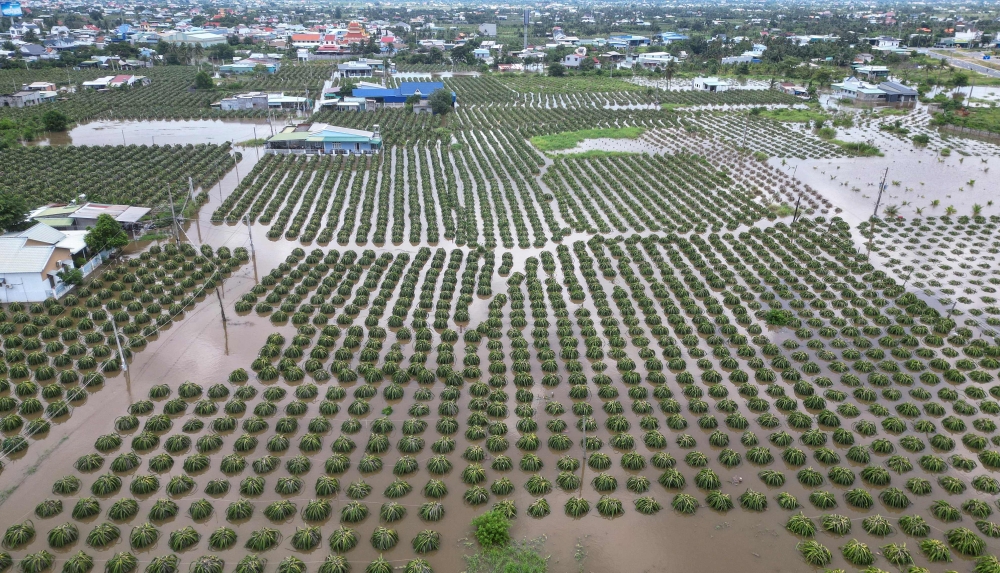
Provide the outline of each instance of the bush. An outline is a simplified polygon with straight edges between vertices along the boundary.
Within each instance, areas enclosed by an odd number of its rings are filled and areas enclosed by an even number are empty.
[[[817,136],[825,140],[829,140],[833,139],[836,135],[836,130],[831,127],[824,127],[816,130]]]
[[[930,137],[926,134],[917,134],[912,137],[913,142],[918,145],[926,145],[930,142]]]
[[[510,523],[506,517],[498,511],[489,511],[473,519],[472,524],[475,529],[475,535],[480,544],[485,548],[498,547],[505,546],[510,540]]]

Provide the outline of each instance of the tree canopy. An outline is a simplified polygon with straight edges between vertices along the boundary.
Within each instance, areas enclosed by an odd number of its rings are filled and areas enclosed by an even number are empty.
[[[196,74],[195,79],[195,89],[213,89],[215,86],[214,82],[209,74],[205,71],[201,71]]]
[[[47,110],[42,117],[42,121],[46,131],[55,132],[59,132],[66,131],[69,120],[65,113],[57,110]]]
[[[429,96],[428,101],[434,114],[439,115],[443,115],[449,113],[453,108],[453,100],[451,92],[445,89],[437,89]]]
[[[129,241],[128,236],[120,224],[116,221],[110,215],[102,214],[98,218],[94,227],[90,229],[84,238],[88,248],[94,253],[110,249],[121,248],[127,245]]]
[[[10,192],[0,192],[0,230],[7,231],[18,230],[24,226],[25,217],[29,209],[27,204],[23,196]]]

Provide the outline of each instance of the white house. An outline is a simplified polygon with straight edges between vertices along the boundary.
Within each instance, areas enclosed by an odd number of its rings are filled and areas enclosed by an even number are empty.
[[[641,66],[647,69],[652,69],[658,67],[662,69],[666,67],[669,62],[678,60],[668,52],[650,52],[648,53],[643,53],[638,55],[636,62]]]
[[[58,276],[58,272],[64,269],[73,267],[72,254],[83,249],[81,238],[70,239],[67,235],[43,224],[38,224],[23,232],[0,236],[0,303],[19,302],[38,302],[50,297],[59,297],[70,289]]]
[[[900,47],[901,39],[888,36],[877,36],[879,37],[865,38],[862,40],[871,46],[877,49],[894,49]]]
[[[488,63],[486,64],[492,63],[493,59],[490,52],[489,48],[477,48],[473,50],[473,54],[476,59],[483,62]]]
[[[726,81],[721,80],[717,77],[698,77],[693,80],[692,87],[695,91],[718,92],[728,91],[729,85]]]

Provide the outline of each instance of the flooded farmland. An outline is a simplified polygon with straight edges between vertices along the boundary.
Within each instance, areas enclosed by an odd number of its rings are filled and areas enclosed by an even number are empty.
[[[374,562],[411,570],[460,571],[474,546],[470,520],[491,507],[510,515],[517,539],[539,540],[551,571],[682,571],[739,566],[748,571],[801,571],[808,540],[829,550],[828,567],[861,567],[869,555],[877,567],[893,568],[901,546],[914,564],[938,571],[942,546],[953,568],[964,571],[996,544],[998,354],[995,303],[997,231],[987,144],[961,142],[968,154],[940,155],[941,142],[917,149],[859,121],[852,137],[882,137],[885,157],[850,158],[805,130],[691,112],[675,125],[655,124],[635,140],[588,140],[565,155],[542,156],[512,130],[462,129],[452,146],[424,142],[397,146],[374,158],[260,157],[248,150],[183,230],[191,250],[175,253],[167,241],[129,248],[136,265],[116,264],[71,305],[4,309],[5,455],[0,481],[5,526],[30,521],[35,535],[6,549],[16,560],[48,550],[60,565],[85,550],[99,567],[128,551],[142,564],[176,553],[184,564],[212,554],[241,571],[299,560],[311,571],[363,570]],[[55,337],[107,362],[111,324],[137,327],[128,373],[107,369],[100,385],[60,374],[84,369],[50,341]],[[872,258],[866,255],[866,221],[874,203],[870,184],[891,168],[883,205],[898,205],[902,221],[881,221]],[[25,423],[40,419],[76,387],[87,394],[15,453]],[[773,146],[767,162],[735,153],[733,137]],[[230,140],[257,123],[205,128],[204,142]],[[155,303],[169,320],[149,335],[137,317]],[[114,135],[112,124],[70,136],[76,145]],[[68,522],[78,538],[55,547],[47,533]],[[63,318],[80,341],[44,329]],[[105,523],[119,534],[106,544],[90,534]],[[776,209],[802,199],[798,222]],[[155,288],[178,292],[169,304]],[[51,362],[56,379],[37,375]],[[586,150],[618,154],[573,157]],[[942,298],[969,299],[952,308]]]

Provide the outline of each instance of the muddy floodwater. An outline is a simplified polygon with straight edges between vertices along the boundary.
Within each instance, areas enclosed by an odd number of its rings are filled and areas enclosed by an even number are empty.
[[[238,143],[256,138],[266,138],[278,131],[287,124],[284,120],[276,119],[269,123],[267,119],[218,119],[214,120],[97,120],[75,125],[69,131],[61,133],[49,133],[31,143],[33,145],[152,145],[220,144],[226,142]]]
[[[550,556],[549,571],[564,573],[572,572],[688,572],[738,569],[749,573],[798,572],[810,569],[797,549],[801,540],[784,529],[792,511],[781,509],[775,501],[780,491],[794,496],[802,506],[800,511],[818,521],[822,514],[839,513],[854,523],[854,531],[845,537],[819,530],[815,538],[833,551],[831,567],[849,567],[838,548],[855,537],[874,549],[886,544],[908,541],[919,565],[928,566],[916,549],[917,541],[895,530],[883,538],[865,532],[861,520],[877,512],[896,521],[904,513],[922,513],[931,522],[930,501],[946,497],[957,507],[963,501],[982,498],[991,502],[996,498],[970,488],[963,494],[946,495],[936,482],[932,496],[912,496],[914,506],[906,511],[880,505],[865,510],[844,502],[848,487],[824,482],[822,489],[831,490],[839,500],[835,508],[821,510],[808,504],[815,488],[804,485],[795,477],[802,468],[815,466],[824,474],[835,463],[860,474],[867,465],[853,461],[840,461],[840,456],[848,455],[847,440],[835,444],[825,442],[835,425],[823,426],[823,446],[839,461],[822,464],[811,457],[803,463],[789,463],[775,446],[773,463],[758,465],[747,462],[724,466],[714,460],[728,450],[728,444],[742,452],[741,437],[750,440],[736,425],[701,426],[690,413],[718,414],[721,420],[724,395],[737,403],[743,414],[752,419],[772,406],[764,388],[786,390],[790,400],[803,400],[814,392],[830,400],[829,411],[845,400],[853,389],[834,381],[849,367],[839,362],[828,364],[815,356],[828,350],[827,342],[840,353],[842,347],[831,343],[834,336],[845,346],[872,347],[871,340],[891,344],[901,336],[880,338],[883,332],[857,313],[844,313],[842,318],[825,304],[826,296],[799,299],[790,291],[799,289],[778,288],[778,276],[796,278],[782,265],[786,254],[807,241],[823,245],[809,247],[811,255],[827,266],[815,265],[817,269],[833,268],[838,276],[859,281],[851,289],[873,291],[855,299],[867,316],[870,306],[862,298],[875,299],[882,306],[898,310],[876,290],[887,286],[872,287],[871,270],[883,271],[891,277],[898,275],[896,269],[885,265],[882,258],[862,273],[849,265],[854,259],[837,250],[845,247],[826,243],[826,237],[835,235],[828,217],[814,227],[788,231],[788,244],[773,239],[786,237],[787,224],[778,233],[768,234],[778,223],[791,223],[790,217],[762,220],[729,232],[693,234],[640,246],[607,234],[608,247],[597,241],[583,245],[595,235],[574,231],[546,248],[488,249],[498,266],[504,255],[510,255],[512,266],[505,271],[485,273],[478,286],[491,294],[474,291],[468,306],[469,321],[448,324],[460,338],[454,343],[454,355],[474,355],[485,372],[493,361],[493,350],[504,353],[509,366],[515,348],[512,339],[536,338],[534,348],[525,342],[530,358],[526,360],[533,378],[541,379],[548,362],[537,359],[535,349],[566,347],[598,335],[583,333],[595,324],[614,329],[636,317],[631,305],[654,297],[664,300],[663,308],[677,304],[670,316],[680,318],[713,316],[713,321],[696,321],[699,330],[677,336],[690,354],[686,364],[676,372],[664,368],[665,382],[654,385],[669,390],[669,395],[688,406],[673,415],[688,414],[692,424],[682,429],[663,426],[664,413],[654,408],[649,413],[659,420],[657,428],[668,437],[666,447],[654,448],[644,446],[639,425],[649,420],[640,414],[640,398],[634,400],[615,365],[615,360],[579,357],[578,370],[590,379],[601,373],[611,375],[612,386],[626,408],[619,414],[639,437],[635,448],[604,448],[613,462],[608,472],[617,475],[621,485],[613,495],[623,503],[624,514],[614,518],[601,517],[593,507],[584,518],[572,519],[563,512],[566,501],[579,494],[556,487],[545,495],[552,514],[535,520],[524,511],[539,496],[529,494],[523,484],[537,472],[555,481],[557,462],[566,455],[585,457],[581,445],[589,436],[577,422],[593,415],[597,434],[606,441],[613,433],[602,425],[612,412],[601,408],[613,401],[594,392],[570,400],[566,382],[551,386],[529,385],[527,402],[518,397],[518,402],[536,410],[531,416],[514,415],[515,400],[509,399],[510,408],[492,416],[490,423],[507,423],[513,429],[521,418],[539,419],[542,425],[551,418],[545,409],[553,400],[568,407],[562,417],[569,423],[565,433],[572,441],[572,447],[562,451],[546,447],[544,440],[550,433],[541,427],[537,432],[543,444],[536,449],[543,468],[538,472],[522,471],[517,465],[504,473],[518,487],[502,498],[512,500],[517,508],[512,533],[517,538],[543,540],[542,553]],[[288,320],[271,321],[281,301],[268,311],[259,306],[237,313],[235,303],[259,284],[263,292],[251,296],[256,304],[264,301],[266,295],[279,296],[273,280],[265,289],[264,277],[286,262],[289,281],[280,297],[288,297],[290,288],[300,298],[296,305],[317,293],[317,287],[291,281],[292,269],[303,264],[302,257],[289,258],[298,247],[309,253],[318,248],[324,255],[336,250],[339,256],[350,251],[360,255],[370,249],[375,259],[390,253],[395,260],[405,253],[411,265],[422,250],[428,248],[432,257],[440,254],[442,274],[453,270],[459,278],[473,260],[477,270],[486,263],[487,250],[458,245],[447,239],[428,245],[426,242],[397,244],[328,244],[266,238],[271,225],[259,223],[210,223],[212,215],[261,159],[254,150],[243,150],[243,160],[221,183],[208,191],[208,201],[191,220],[184,221],[182,237],[197,247],[245,248],[253,252],[252,258],[226,279],[217,293],[206,295],[180,321],[167,326],[130,362],[128,372],[109,375],[103,388],[93,392],[71,417],[54,424],[48,436],[37,440],[26,451],[7,458],[0,479],[0,529],[31,518],[38,529],[37,537],[17,552],[18,556],[48,548],[45,535],[49,528],[68,519],[76,499],[90,494],[87,489],[95,476],[108,470],[103,468],[82,477],[85,487],[77,495],[63,497],[66,509],[59,517],[40,519],[34,515],[36,504],[52,495],[53,482],[60,477],[78,473],[73,466],[78,456],[94,452],[95,438],[115,431],[117,417],[126,414],[130,405],[148,397],[151,388],[165,383],[175,392],[185,380],[207,388],[218,383],[234,389],[236,384],[229,384],[230,372],[245,368],[251,374],[247,385],[261,389],[287,387],[288,396],[275,401],[286,407],[295,389],[314,381],[310,378],[293,382],[284,379],[256,380],[250,366],[259,358],[269,336],[277,332],[290,341],[300,331]],[[348,502],[347,485],[361,479],[373,487],[366,501],[373,511],[357,527],[360,536],[358,546],[346,554],[355,572],[382,555],[399,569],[414,556],[409,541],[422,530],[433,529],[441,534],[441,547],[425,557],[437,573],[463,571],[463,555],[476,549],[469,522],[502,496],[491,496],[488,504],[473,506],[461,501],[467,482],[464,482],[461,468],[466,465],[460,454],[481,439],[470,439],[464,434],[466,417],[476,410],[468,390],[472,382],[465,380],[458,399],[454,401],[461,430],[454,435],[453,470],[433,477],[444,482],[450,492],[445,499],[448,514],[439,521],[427,524],[416,516],[424,497],[420,489],[429,476],[425,465],[432,454],[429,447],[415,454],[421,469],[407,478],[415,489],[398,500],[407,510],[407,517],[391,525],[399,534],[399,543],[392,550],[376,551],[368,541],[368,535],[379,522],[378,506],[386,500],[381,493],[396,478],[391,470],[397,453],[391,446],[384,452],[385,469],[365,474],[356,467],[373,423],[383,413],[395,425],[389,443],[396,443],[402,437],[399,427],[412,419],[406,408],[412,405],[416,387],[429,389],[434,395],[424,416],[429,425],[426,431],[427,445],[436,437],[435,424],[445,417],[438,410],[439,396],[446,386],[440,380],[419,387],[414,379],[406,382],[404,399],[388,398],[382,392],[393,380],[391,376],[374,384],[380,391],[370,397],[370,412],[348,415],[353,393],[366,383],[363,378],[341,383],[336,378],[316,381],[320,395],[306,400],[309,409],[301,424],[317,414],[316,406],[330,387],[340,386],[347,391],[338,413],[328,416],[333,428],[324,433],[322,449],[304,454],[313,463],[311,469],[301,475],[304,486],[300,494],[281,495],[274,491],[275,478],[286,475],[283,467],[265,473],[268,482],[263,494],[252,498],[255,510],[251,518],[235,523],[226,522],[225,505],[241,498],[239,480],[255,474],[248,469],[239,476],[225,475],[218,465],[223,456],[233,451],[232,443],[242,430],[220,432],[226,445],[210,455],[212,463],[208,469],[193,473],[198,486],[202,489],[208,480],[229,479],[233,486],[227,493],[210,496],[197,489],[176,499],[182,511],[175,517],[156,524],[161,530],[159,545],[136,553],[143,568],[152,557],[169,553],[167,533],[193,523],[186,513],[189,502],[206,497],[214,504],[214,514],[194,525],[204,536],[200,544],[180,553],[184,563],[200,555],[219,554],[225,561],[229,571],[248,551],[242,547],[252,531],[267,526],[281,530],[282,543],[262,555],[268,559],[270,572],[283,557],[294,555],[303,560],[310,572],[315,572],[328,553],[326,538],[338,525],[339,509]],[[940,148],[914,148],[903,141],[884,139],[885,157],[783,160],[772,157],[767,163],[750,164],[754,174],[769,169],[794,177],[788,187],[798,190],[808,186],[841,211],[838,213],[851,227],[836,238],[848,243],[862,244],[856,229],[858,223],[867,220],[877,193],[876,185],[886,167],[890,168],[882,204],[899,206],[901,216],[909,218],[922,208],[924,216],[953,205],[959,215],[969,215],[974,204],[985,206],[984,216],[1000,214],[1000,207],[991,204],[1000,187],[1000,171],[989,170],[994,156],[977,156],[972,146],[968,154],[941,155]],[[77,126],[64,139],[49,140],[47,144],[120,145],[123,136],[126,144],[220,143],[270,135],[271,127],[264,121],[199,120],[200,121],[98,122]],[[695,475],[694,463],[684,463],[690,450],[675,443],[683,435],[697,442],[695,449],[708,453],[708,466],[718,472],[718,490],[736,500],[749,488],[764,493],[769,501],[766,511],[746,511],[738,505],[729,512],[712,511],[704,503],[690,516],[671,509],[670,503],[679,490],[702,500],[706,494],[690,480],[685,487],[667,491],[656,483],[661,470],[646,464],[641,470],[619,468],[618,461],[630,449],[649,459],[658,450],[671,455],[677,468],[690,478]],[[350,454],[351,468],[339,474],[341,492],[331,497],[335,512],[327,520],[309,524],[322,527],[323,540],[313,551],[291,551],[289,541],[297,527],[305,525],[297,512],[283,522],[275,523],[263,515],[265,505],[280,500],[293,500],[301,508],[312,496],[312,484],[324,474],[323,461],[329,455],[332,440],[341,433],[337,426],[353,417],[361,429],[351,436],[359,448]],[[716,341],[704,331],[716,332],[715,325],[733,327],[732,332],[750,332],[756,346],[779,346],[802,356],[791,355],[797,363],[807,362],[812,367],[803,385],[793,384],[793,378],[753,379],[754,369],[741,362],[739,367],[718,367],[719,358],[730,358],[729,350],[744,347],[755,357],[744,335],[743,343]],[[571,321],[570,335],[557,336],[555,328],[515,326],[511,311],[527,309],[531,290],[512,280],[514,274],[522,278],[531,264],[564,248],[552,269],[537,268],[537,277],[531,278],[545,287],[550,307],[532,300],[531,312],[540,311],[534,318],[544,318],[554,324],[557,316]],[[621,341],[618,368],[629,361],[646,373],[659,372],[648,363],[647,351],[680,346],[667,334],[649,346],[650,326],[660,322],[630,324],[641,333],[607,336]],[[385,350],[397,340],[406,359],[414,355],[415,343],[399,334],[400,328],[390,326],[388,310],[396,305],[411,306],[419,295],[413,293],[405,299],[394,282],[391,295],[380,303],[384,314],[375,315],[370,325],[365,320],[374,305],[366,301],[351,324],[388,331]],[[881,392],[881,397],[865,398],[866,404],[852,415],[844,414],[843,428],[876,427],[886,415],[865,409],[869,402],[895,406],[896,402],[911,399],[904,394],[912,388],[923,387],[910,379],[894,378],[901,393],[895,397],[878,377],[870,384]],[[128,531],[145,521],[145,514],[164,493],[136,496],[140,508],[137,516],[120,524],[123,538],[116,545],[97,551],[87,547],[82,540],[54,552],[58,561],[84,549],[97,556],[95,567],[101,567],[113,553],[129,550]],[[664,145],[660,134],[639,140],[588,140],[571,151],[619,151],[632,153],[665,153],[677,150]],[[515,309],[509,300],[501,306],[503,312],[497,336],[491,342],[501,342],[488,350],[486,340],[467,346],[462,336],[469,330],[492,318],[491,302],[519,293],[523,306]],[[794,309],[802,319],[796,328],[771,325],[753,318],[755,330],[749,329],[743,302],[777,301],[756,309]],[[416,293],[427,292],[429,300],[448,303],[438,307],[420,304],[433,315],[435,309],[455,307],[449,293],[442,298],[442,283],[430,265],[413,266]],[[623,487],[628,477],[647,477],[651,483],[650,492],[664,507],[653,516],[639,514],[632,502],[641,496]],[[895,452],[907,455],[915,461],[924,453],[950,457],[960,455],[972,460],[982,448],[972,448],[961,442],[962,432],[939,429],[952,438],[951,450],[928,447],[921,455],[896,448]],[[233,527],[240,542],[225,551],[208,551],[204,537],[218,527]],[[792,444],[813,453],[800,442],[807,435],[816,437],[802,427],[775,427],[774,430],[744,422],[759,435],[759,446],[768,446],[770,432],[787,429]],[[444,328],[433,328],[430,350],[424,354],[429,368],[433,369],[435,360],[452,353],[441,346]],[[105,512],[112,499],[127,497],[129,484],[134,476],[150,472],[144,463],[129,472],[121,472],[124,486],[119,494],[100,499]],[[746,385],[758,382],[764,409],[751,412],[744,406]],[[767,487],[757,478],[762,469],[777,470],[789,478],[781,486]],[[599,472],[585,465],[581,470],[583,496],[593,503],[599,496],[590,487],[590,480]],[[819,326],[806,322],[809,319],[830,319],[843,331],[816,335],[811,329]],[[708,241],[726,252],[711,260],[711,269],[697,253]],[[260,434],[260,444],[243,453],[250,461],[270,453],[264,444],[271,432]],[[863,126],[845,130],[853,138],[884,137],[879,130]],[[947,467],[932,477],[969,481],[969,472]],[[356,268],[360,281],[346,286],[347,298],[353,295],[374,267]],[[566,298],[566,285],[585,283],[587,296],[579,299]],[[955,553],[948,568],[971,570],[972,559]],[[692,280],[699,290],[690,297],[682,282],[674,277],[671,264],[682,270],[676,274]],[[291,433],[293,447],[277,455],[283,462],[297,451],[294,446],[304,434],[304,428]],[[262,403],[260,395],[246,401],[250,408],[235,416],[241,423]],[[80,521],[82,537],[104,519],[103,514]],[[294,204],[287,205],[287,215],[304,207],[307,216],[313,206],[292,194]],[[926,477],[921,468],[905,476],[892,474],[892,485],[902,487],[908,477]],[[703,375],[704,382],[677,382],[678,371]],[[129,440],[142,429],[123,432],[125,444],[107,457],[109,461],[118,453],[127,452]],[[566,363],[572,359],[555,358],[559,379],[570,378]],[[172,416],[175,435],[185,421],[195,416],[191,412]],[[739,247],[752,243],[754,254],[769,261],[768,265],[750,259]],[[519,432],[510,431],[511,446],[505,453],[517,460],[521,453],[513,445]],[[704,396],[697,388],[726,387],[726,394]],[[569,409],[577,403],[593,407],[593,413],[577,415]],[[938,384],[930,392],[951,387],[963,390],[973,383]],[[872,490],[872,497],[884,490],[859,480],[853,486]],[[149,244],[133,244],[127,249],[132,256],[151,247]],[[897,442],[901,434],[916,436],[917,432],[878,433],[879,438],[888,436]],[[362,371],[355,348],[346,364]],[[749,380],[737,385],[735,373],[750,372]],[[950,526],[934,521],[934,537]],[[164,483],[170,475],[180,474],[180,465],[160,476]],[[837,280],[825,270],[818,274],[829,284]],[[546,158],[538,176],[540,182],[552,159]],[[508,396],[518,391],[514,384],[501,387]],[[482,463],[486,469],[497,456],[490,452]],[[867,445],[872,434],[859,435],[857,443]],[[944,307],[933,299],[924,303],[938,311]],[[850,360],[855,367],[863,367],[860,353]],[[729,297],[737,301],[723,304],[708,299]],[[344,301],[337,303],[336,316],[344,316]],[[791,366],[772,365],[784,376]],[[578,322],[578,316],[594,319],[589,326]],[[384,285],[385,276],[371,277],[375,284]],[[490,477],[483,485],[500,476],[499,471],[485,474]],[[902,316],[901,312],[885,313],[882,318]],[[635,233],[635,237],[650,238],[651,232]],[[996,474],[979,467],[977,475]],[[934,414],[934,424],[942,425],[941,416]],[[455,259],[455,269],[450,269],[445,261]],[[970,517],[964,517],[965,526],[974,527]],[[377,294],[378,288],[366,287],[366,293]],[[990,551],[996,552],[996,540],[990,540]],[[399,203],[399,215],[405,214],[402,198]],[[857,328],[873,327],[862,336]],[[308,344],[308,350],[316,347],[315,337]],[[808,406],[814,416],[821,407]],[[731,377],[726,383],[717,370]],[[652,388],[644,381],[635,388]],[[719,378],[713,381],[707,374],[711,371]],[[726,445],[715,444],[724,435]],[[797,278],[792,284],[806,288]],[[761,363],[758,373],[769,370]],[[883,461],[875,457],[871,463],[877,465]],[[324,214],[329,205],[318,205]],[[404,359],[399,365],[404,368],[410,363]],[[777,276],[763,269],[777,269]],[[884,559],[875,564],[886,568]],[[824,281],[802,281],[821,285]],[[560,219],[560,227],[570,227]],[[667,311],[656,311],[665,318]],[[769,411],[783,416],[776,408]],[[668,282],[671,293],[662,285]],[[461,357],[455,367],[461,369]]]

